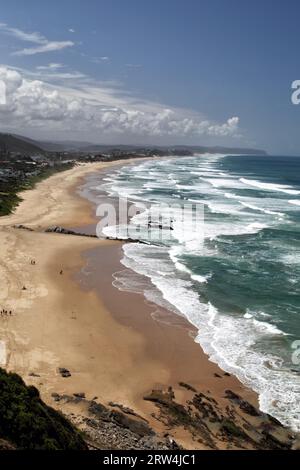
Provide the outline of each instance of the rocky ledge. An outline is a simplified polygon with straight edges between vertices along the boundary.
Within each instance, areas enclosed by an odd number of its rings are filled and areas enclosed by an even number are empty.
[[[78,414],[73,412],[66,415],[74,425],[83,431],[85,439],[91,449],[110,450],[168,450],[181,448],[171,436],[167,433],[160,435],[153,430],[146,419],[140,416],[133,410],[120,404],[110,402],[110,405],[106,406],[94,400],[87,400],[83,392],[72,394],[74,396],[54,394],[52,396],[55,402],[59,402],[65,410],[69,404],[70,406],[79,405],[79,410]]]
[[[220,404],[211,396],[209,390],[205,394],[196,390],[193,386],[180,381],[175,390],[171,387],[166,389],[154,390],[144,396],[144,400],[153,404],[153,411],[149,417],[151,423],[132,409],[121,404],[110,402],[107,406],[99,402],[96,396],[93,400],[87,400],[84,393],[76,393],[72,396],[53,394],[53,398],[76,426],[84,432],[86,442],[91,448],[113,450],[139,449],[144,450],[179,449],[184,447],[183,443],[189,442],[188,448],[194,449],[239,449],[262,450],[281,450],[300,449],[299,435],[284,427],[275,419],[259,410],[249,402],[230,390],[225,390]],[[78,404],[78,413],[73,407]],[[68,404],[71,411],[68,414]],[[184,441],[179,437],[184,435]],[[182,400],[182,392],[185,398]],[[176,400],[176,394],[180,399]]]
[[[225,404],[220,405],[209,393],[205,394],[197,391],[186,383],[180,383],[181,387],[189,390],[190,398],[183,404],[176,401],[174,391],[170,386],[166,391],[154,390],[143,398],[155,404],[157,412],[152,415],[167,427],[173,430],[183,427],[191,436],[195,443],[200,444],[206,449],[241,449],[264,450],[279,450],[300,449],[299,435],[286,428],[278,421],[269,415],[262,412],[238,395],[230,390],[225,390],[223,400]]]

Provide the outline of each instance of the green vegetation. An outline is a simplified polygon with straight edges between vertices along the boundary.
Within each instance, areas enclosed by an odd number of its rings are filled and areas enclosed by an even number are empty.
[[[6,193],[1,193],[0,196],[0,216],[10,215],[9,214],[14,211],[14,210],[21,201],[21,198],[17,196],[18,189],[11,189],[13,190]]]
[[[8,373],[0,368],[0,440],[4,440],[19,449],[46,450],[87,450],[87,447],[79,432],[61,414],[45,404],[41,399],[38,390],[32,386],[26,386],[21,377],[13,373]]]
[[[51,167],[47,167],[41,170],[41,171],[38,175],[30,176],[20,181],[16,178],[9,178],[7,181],[3,182],[0,181],[0,216],[8,215],[13,212],[18,205],[22,200],[18,195],[19,192],[30,189],[33,189],[37,183],[44,179],[45,179],[58,172],[67,170],[72,168],[73,164],[71,163],[66,163],[64,164],[58,164]]]
[[[56,173],[64,171],[71,169],[74,165],[73,163],[64,163],[60,164],[57,164],[51,167],[46,167],[46,168],[42,170],[40,174],[35,176],[31,176],[26,180],[23,182],[21,190],[33,189],[37,183],[55,174]]]
[[[234,422],[228,419],[224,419],[222,425],[222,429],[228,434],[233,436],[237,438],[247,438],[247,436],[242,429],[237,426]]]

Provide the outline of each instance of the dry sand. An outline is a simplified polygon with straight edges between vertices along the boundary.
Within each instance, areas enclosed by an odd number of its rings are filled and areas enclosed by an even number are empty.
[[[117,242],[42,232],[45,228],[53,225],[72,226],[90,224],[93,220],[91,204],[77,195],[75,189],[89,173],[116,164],[115,162],[82,165],[66,172],[57,174],[38,184],[35,189],[21,194],[23,200],[13,215],[0,218],[0,273],[1,279],[0,308],[13,313],[0,316],[0,365],[21,375],[27,383],[38,387],[44,400],[52,406],[63,406],[54,403],[51,393],[68,394],[84,392],[89,400],[96,396],[104,403],[114,401],[133,408],[148,419],[155,406],[144,401],[143,396],[154,388],[173,385],[177,399],[184,399],[186,393],[178,385],[179,381],[187,382],[205,393],[209,391],[225,408],[224,390],[230,388],[257,406],[256,394],[243,386],[233,377],[226,376],[215,364],[211,363],[192,338],[193,329],[185,320],[167,312],[160,311],[160,318],[164,318],[167,322],[157,321],[152,318],[153,306],[147,305],[141,295],[120,292],[111,285],[113,273],[120,269],[121,244]],[[83,273],[88,259],[92,262],[92,275],[87,276]],[[63,378],[58,371],[61,366],[71,371],[71,377]],[[22,224],[32,228],[34,232],[13,228],[14,224]],[[181,436],[181,440],[188,448],[195,445],[190,444]],[[153,421],[152,425],[158,429],[160,425]]]

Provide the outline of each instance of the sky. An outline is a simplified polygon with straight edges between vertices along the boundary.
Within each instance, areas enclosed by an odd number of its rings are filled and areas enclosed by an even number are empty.
[[[0,85],[5,83],[5,103],[0,98],[0,132],[13,132],[44,140],[76,140],[102,143],[161,144],[225,145],[262,148],[273,154],[300,154],[300,105],[293,105],[291,99],[293,82],[300,79],[300,56],[298,52],[300,40],[300,2],[296,0],[108,0],[60,0],[44,1],[2,0],[0,12]]]

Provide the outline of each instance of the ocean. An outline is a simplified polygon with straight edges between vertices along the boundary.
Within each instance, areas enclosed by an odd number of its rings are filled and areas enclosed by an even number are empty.
[[[283,156],[245,156],[201,155],[201,156],[154,159],[118,168],[109,172],[99,186],[93,179],[93,192],[105,191],[113,197],[126,197],[138,207],[143,203],[152,208],[163,202],[169,205],[181,203],[200,204],[204,209],[204,237],[200,245],[187,243],[181,231],[176,229],[176,214],[172,216],[172,234],[164,240],[160,232],[171,228],[162,226],[149,244],[132,243],[124,244],[123,271],[115,274],[114,285],[120,289],[142,292],[148,300],[186,317],[198,329],[196,340],[214,363],[218,363],[222,369],[237,376],[241,381],[259,394],[260,408],[294,430],[300,430],[300,193],[300,158]],[[148,210],[132,218],[130,224],[142,224],[137,237],[146,241],[149,225]],[[115,236],[117,226],[111,226],[103,230],[105,235]],[[199,239],[199,233],[191,226],[189,241]],[[126,239],[128,227],[117,227]]]

